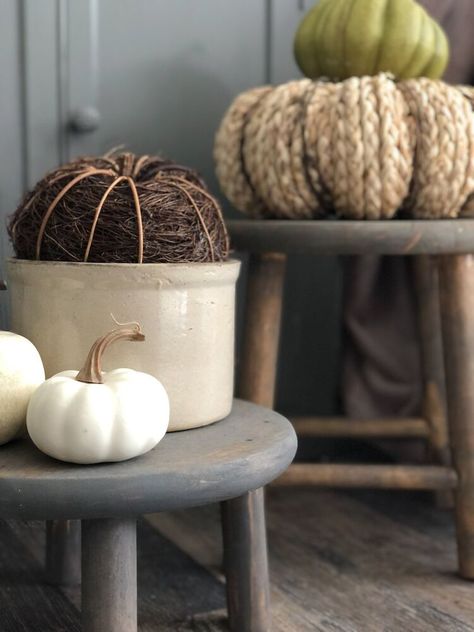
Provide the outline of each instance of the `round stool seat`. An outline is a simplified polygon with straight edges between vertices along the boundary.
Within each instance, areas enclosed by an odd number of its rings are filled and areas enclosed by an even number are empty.
[[[366,221],[329,219],[311,221],[244,219],[227,222],[233,248],[249,254],[244,339],[240,365],[240,395],[251,401],[270,405],[274,400],[278,361],[278,352],[287,260],[293,255],[327,256],[356,255],[416,256],[407,269],[413,276],[418,326],[420,349],[420,364],[423,375],[421,416],[413,418],[363,419],[305,417],[292,419],[296,429],[303,437],[418,438],[428,441],[434,465],[381,464],[299,463],[291,466],[278,484],[353,487],[376,487],[435,490],[441,506],[455,505],[459,565],[460,575],[474,581],[474,398],[471,393],[474,379],[474,218],[454,219],[407,220],[403,219]],[[379,305],[384,305],[390,281],[379,274],[370,279],[374,289],[372,317],[379,333],[383,331]],[[370,317],[369,310],[360,310],[361,294],[354,283],[348,290],[357,302],[358,319]],[[393,338],[384,350],[381,344],[377,349],[377,366],[386,363],[381,357],[394,353]],[[340,296],[337,277],[320,276],[324,291],[333,284]],[[301,334],[296,350],[314,350],[314,345]],[[293,316],[297,310],[298,292],[292,292],[289,306]],[[305,261],[294,277],[298,281],[305,276],[309,263]],[[312,331],[328,325],[312,322]],[[360,342],[362,338],[358,324],[353,326]],[[305,295],[303,306],[309,314]],[[348,271],[355,262],[347,261]],[[364,329],[364,340],[371,333]],[[448,490],[457,489],[454,497]],[[368,284],[361,291],[368,293]],[[293,363],[300,361],[293,355]]]
[[[474,219],[469,219],[439,220],[379,220],[375,221],[325,220],[296,221],[290,220],[235,220],[227,223],[233,244],[236,250],[247,250],[253,253],[263,253],[267,252],[324,255],[354,255],[363,254],[380,255],[461,254],[474,252]]]
[[[1,447],[0,486],[0,516],[4,519],[57,519],[123,517],[211,503],[236,497],[265,485],[284,471],[292,460],[296,449],[296,436],[290,423],[279,414],[243,401],[235,401],[231,414],[224,420],[206,427],[168,434],[152,451],[140,457],[119,463],[78,466],[57,461],[41,453],[28,438]]]

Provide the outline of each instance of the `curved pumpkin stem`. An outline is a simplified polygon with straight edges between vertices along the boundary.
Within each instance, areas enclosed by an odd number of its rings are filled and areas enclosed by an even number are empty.
[[[120,340],[137,341],[144,341],[145,337],[138,322],[117,328],[98,338],[92,346],[85,362],[75,379],[84,383],[99,384],[103,384],[103,379],[101,366],[103,354],[108,347],[115,342]]]

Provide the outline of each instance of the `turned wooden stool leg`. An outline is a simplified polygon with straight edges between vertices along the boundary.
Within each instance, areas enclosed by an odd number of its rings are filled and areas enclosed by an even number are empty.
[[[446,393],[441,324],[438,275],[438,271],[435,259],[428,255],[413,256],[414,286],[415,284],[422,374],[423,380],[423,416],[429,424],[430,430],[430,455],[434,462],[447,466],[451,466],[451,455],[449,447],[449,437],[446,408]],[[445,490],[439,490],[435,492],[438,506],[450,509],[453,505],[453,493]]]
[[[59,521],[47,521],[46,526],[46,574],[49,582],[58,585],[72,585],[81,583],[81,546],[80,542],[81,536],[80,521],[76,520],[61,520]]]
[[[136,521],[131,519],[95,519],[97,520],[82,520],[82,619],[84,632],[137,632],[137,589],[136,566]]]
[[[459,566],[460,574],[467,579],[474,579],[474,255],[454,255],[439,257],[441,311],[447,388],[448,418],[454,464],[458,474],[458,485],[455,496],[455,505]]]
[[[277,372],[278,353],[285,269],[285,256],[277,253],[269,253],[261,255],[254,255],[250,256],[245,322],[244,342],[240,373],[239,390],[239,397],[273,409],[276,376]]]
[[[222,503],[222,516],[224,551],[224,560],[227,582],[227,599],[231,632],[269,632],[271,628],[269,606],[269,588],[264,499],[264,489],[259,489],[236,499]],[[251,255],[249,264],[243,352],[240,371],[239,397],[273,409],[275,393],[286,260],[286,256],[278,253],[266,253],[262,255]]]
[[[224,552],[224,561],[227,583],[227,598],[230,628],[232,632],[270,632],[269,585],[264,500],[264,490],[262,488],[222,503],[222,517]]]

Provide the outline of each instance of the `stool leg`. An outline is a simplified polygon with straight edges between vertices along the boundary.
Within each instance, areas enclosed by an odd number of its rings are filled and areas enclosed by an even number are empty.
[[[273,409],[278,354],[284,280],[285,272],[285,256],[281,254],[269,253],[261,255],[254,255],[250,256],[246,307],[244,341],[239,384],[239,397]]]
[[[82,619],[84,632],[137,632],[137,589],[136,566],[136,521],[131,519],[96,519],[82,521]]]
[[[436,462],[447,466],[451,465],[446,408],[446,392],[442,340],[439,295],[438,270],[435,259],[428,255],[420,255],[413,258],[414,286],[415,284],[422,374],[423,380],[423,416],[428,421],[430,428],[430,457]],[[452,508],[454,503],[452,491],[438,490],[436,496],[438,506],[445,508]]]
[[[46,526],[46,574],[49,582],[58,585],[70,585],[79,584],[81,580],[81,572],[80,521],[76,520],[62,520],[58,521],[47,521]]]
[[[455,496],[455,509],[457,533],[459,567],[460,575],[467,579],[474,579],[474,255],[451,255],[439,258],[441,312],[447,388],[448,416],[454,464],[458,474],[458,485]]]
[[[222,518],[224,553],[224,561],[227,583],[227,598],[230,628],[232,632],[269,632],[271,628],[269,606],[269,585],[264,500],[264,490],[261,488],[237,498],[222,503]]]

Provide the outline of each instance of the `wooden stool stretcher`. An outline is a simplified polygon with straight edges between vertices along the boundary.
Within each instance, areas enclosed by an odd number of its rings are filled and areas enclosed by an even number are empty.
[[[454,489],[460,575],[468,579],[474,578],[474,219],[454,220],[324,221],[237,220],[228,223],[234,249],[250,252],[248,290],[244,344],[240,380],[240,393],[253,402],[273,407],[274,398],[286,257],[295,254],[330,255],[388,255],[413,256],[416,285],[418,289],[422,363],[424,374],[424,409],[421,418],[393,420],[364,420],[304,418],[295,420],[295,428],[303,436],[416,437],[428,440],[435,464],[414,466],[401,465],[293,464],[276,484],[302,484],[345,487],[384,487],[437,490],[442,504],[449,504],[450,490]]]

